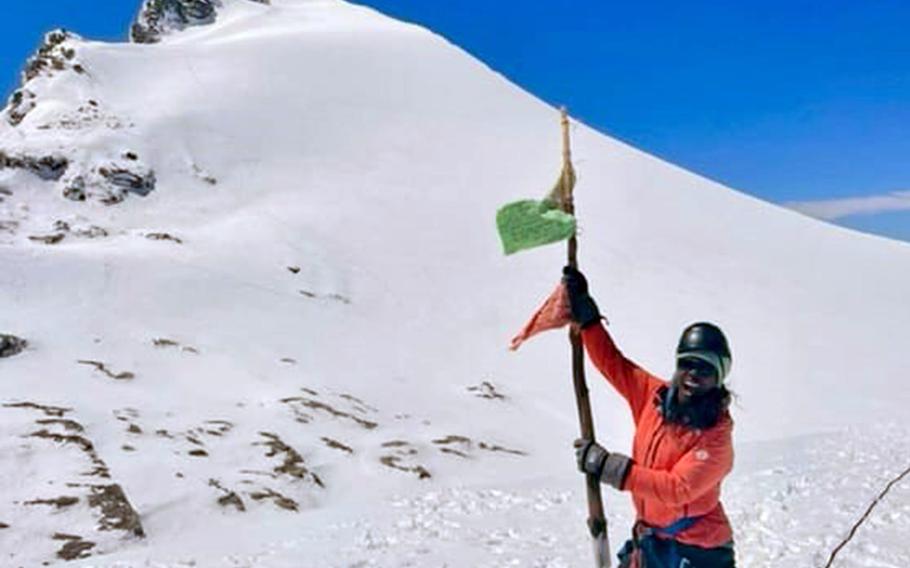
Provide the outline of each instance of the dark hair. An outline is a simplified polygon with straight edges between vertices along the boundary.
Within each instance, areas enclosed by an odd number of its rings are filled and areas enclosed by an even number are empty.
[[[703,394],[693,398],[683,406],[676,401],[675,390],[670,386],[663,386],[658,391],[659,402],[661,411],[664,418],[669,423],[696,429],[707,429],[713,427],[728,411],[734,395],[726,386],[722,385]]]

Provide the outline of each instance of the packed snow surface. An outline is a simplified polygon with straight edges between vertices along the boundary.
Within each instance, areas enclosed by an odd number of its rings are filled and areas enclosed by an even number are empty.
[[[578,566],[590,564],[582,477],[575,471],[571,443],[578,433],[566,334],[552,331],[509,353],[508,340],[552,288],[566,256],[560,244],[504,258],[494,228],[495,209],[509,201],[545,195],[560,169],[559,114],[431,31],[336,0],[223,0],[214,23],[169,34],[155,45],[113,44],[57,37],[0,126],[0,306],[0,331],[28,340],[26,351],[0,361],[0,542],[3,567],[62,562],[81,567]],[[573,122],[572,134],[581,263],[614,337],[629,357],[659,375],[670,376],[678,332],[691,321],[713,320],[727,332],[733,347],[737,465],[723,488],[742,566],[819,566],[885,484],[910,464],[909,403],[910,246],[828,225],[725,188]],[[897,483],[839,557],[836,566],[910,567],[910,486]],[[596,425],[602,444],[628,451],[633,425],[621,399],[588,368]],[[612,544],[622,544],[633,518],[629,497],[604,488]]]

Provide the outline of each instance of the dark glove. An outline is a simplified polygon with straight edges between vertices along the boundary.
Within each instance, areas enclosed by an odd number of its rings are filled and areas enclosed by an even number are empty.
[[[565,283],[568,295],[572,320],[583,328],[598,322],[601,318],[597,305],[588,293],[588,285],[586,279],[582,273],[576,269],[566,265],[563,269],[563,282]]]
[[[606,483],[618,490],[622,490],[624,483],[633,462],[630,458],[622,454],[610,452],[595,442],[585,439],[577,439],[574,444],[576,453],[576,460],[580,471],[597,477],[602,483]]]

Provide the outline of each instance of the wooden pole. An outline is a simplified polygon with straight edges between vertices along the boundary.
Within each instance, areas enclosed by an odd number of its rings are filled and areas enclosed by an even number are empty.
[[[588,511],[588,527],[593,540],[596,568],[609,568],[611,564],[606,520],[604,513],[599,479],[592,475],[585,475],[586,482]],[[571,344],[573,381],[580,427],[581,437],[593,441],[595,440],[593,421],[584,373],[584,354],[580,331],[576,326],[570,326],[569,338]],[[565,211],[574,216],[575,212],[572,191],[573,178],[569,133],[569,122],[566,108],[561,108],[561,117],[563,156],[562,185],[563,191],[562,200]],[[568,264],[574,268],[578,268],[577,252],[578,248],[576,236],[572,235],[568,242]]]

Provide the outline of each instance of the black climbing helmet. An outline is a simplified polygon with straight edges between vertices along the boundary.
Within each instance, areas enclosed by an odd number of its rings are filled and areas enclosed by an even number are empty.
[[[703,360],[711,364],[717,372],[720,384],[731,370],[732,358],[727,340],[720,328],[713,324],[705,322],[699,322],[690,325],[682,333],[677,349],[677,360],[688,357],[692,357]]]

